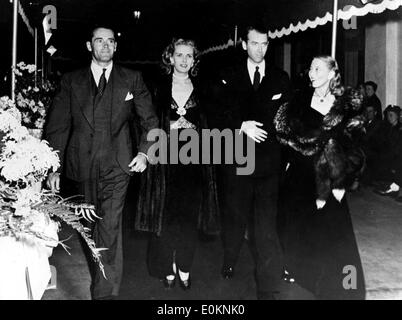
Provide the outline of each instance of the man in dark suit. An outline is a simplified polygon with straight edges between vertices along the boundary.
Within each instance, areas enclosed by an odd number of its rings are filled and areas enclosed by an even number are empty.
[[[259,299],[270,299],[274,298],[273,292],[278,289],[283,271],[282,253],[278,238],[276,221],[277,209],[278,179],[280,168],[280,147],[276,139],[273,119],[280,105],[287,101],[290,95],[289,78],[285,72],[268,64],[265,60],[265,56],[268,46],[268,36],[266,28],[254,26],[246,29],[242,44],[243,49],[247,52],[248,57],[239,64],[225,72],[221,80],[223,88],[223,98],[220,104],[225,106],[222,111],[220,126],[232,129],[236,133],[246,134],[248,140],[256,143],[255,148],[255,155],[255,171],[249,175],[237,175],[236,170],[236,165],[222,165],[222,191],[224,218],[223,222],[224,260],[222,270],[223,278],[231,278],[234,274],[234,269],[244,237],[246,230],[249,238],[254,248],[254,256],[256,260],[257,295]]]
[[[97,26],[92,32],[91,39],[87,43],[87,48],[92,55],[91,65],[84,69],[69,73],[63,76],[60,89],[53,102],[44,134],[50,145],[59,152],[61,167],[59,171],[50,174],[47,181],[48,186],[54,191],[59,191],[60,183],[60,173],[64,172],[66,177],[76,182],[86,201],[94,204],[98,215],[102,218],[92,227],[93,235],[97,247],[108,248],[101,252],[106,276],[106,280],[98,268],[94,268],[91,289],[93,299],[112,299],[118,296],[122,273],[122,212],[130,175],[134,172],[143,172],[147,164],[147,151],[151,143],[146,138],[148,131],[158,126],[158,121],[149,92],[140,73],[119,66],[113,63],[113,58],[117,45],[112,29]],[[133,119],[132,109],[134,109],[142,129],[137,155],[133,156],[132,140],[129,127]]]

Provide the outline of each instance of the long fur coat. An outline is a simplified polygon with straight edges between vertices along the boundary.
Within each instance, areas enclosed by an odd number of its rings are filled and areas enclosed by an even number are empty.
[[[361,114],[361,107],[362,97],[355,89],[347,89],[343,95],[336,98],[330,111],[325,115],[319,127],[312,129],[302,122],[299,115],[302,110],[310,107],[313,90],[304,92],[296,94],[291,102],[283,104],[279,109],[274,121],[277,132],[277,137],[280,142],[290,147],[305,156],[312,157],[314,165],[317,199],[323,206],[332,192],[337,200],[341,201],[345,190],[363,171],[365,164],[365,156],[359,145],[359,138],[364,131],[364,118]]]
[[[158,164],[148,166],[147,170],[141,175],[139,196],[135,221],[135,226],[136,230],[150,232],[160,236],[163,231],[163,224],[167,193],[168,165]],[[205,235],[216,235],[220,233],[220,215],[215,168],[213,165],[202,165],[202,200],[199,208],[198,221],[198,229],[202,231]],[[162,78],[154,93],[155,98],[154,101],[157,108],[160,121],[160,128],[166,132],[170,131],[170,109],[172,85],[172,76],[167,76]],[[198,124],[198,130],[208,128],[206,117],[201,108],[200,115],[200,120]],[[194,89],[198,102],[202,96],[199,83],[193,78]]]

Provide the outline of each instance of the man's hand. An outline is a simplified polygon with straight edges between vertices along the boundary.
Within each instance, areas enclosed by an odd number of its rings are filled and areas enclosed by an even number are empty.
[[[145,155],[139,153],[130,163],[128,166],[130,167],[130,171],[133,172],[142,172],[146,169],[147,165],[147,159],[145,156]]]
[[[49,189],[53,192],[56,193],[60,191],[60,173],[56,172],[52,173],[50,173],[47,178],[46,184]]]
[[[263,125],[264,124],[254,121],[244,121],[241,126],[240,131],[240,132],[244,132],[245,134],[256,142],[259,143],[265,141],[267,137],[267,132],[259,127]]]

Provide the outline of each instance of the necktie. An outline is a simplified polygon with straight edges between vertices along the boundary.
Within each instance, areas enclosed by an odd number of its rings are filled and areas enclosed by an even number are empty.
[[[253,86],[254,90],[258,90],[258,89],[260,82],[260,74],[258,70],[260,69],[258,68],[260,67],[256,66],[254,76],[253,82]]]
[[[102,96],[105,90],[106,86],[106,78],[105,76],[106,68],[103,68],[103,72],[100,78],[98,86],[98,93],[101,97]]]

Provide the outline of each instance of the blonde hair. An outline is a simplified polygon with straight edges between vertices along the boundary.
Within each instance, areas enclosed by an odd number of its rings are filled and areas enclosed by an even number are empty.
[[[194,40],[188,39],[181,39],[183,38],[176,39],[174,38],[171,42],[165,49],[162,54],[162,64],[161,66],[167,74],[171,74],[172,70],[172,66],[170,58],[172,57],[175,51],[176,47],[176,46],[183,45],[189,46],[193,48],[194,52],[194,62],[193,66],[190,70],[190,74],[195,77],[198,73],[199,53],[199,51]]]
[[[330,56],[328,55],[321,55],[314,57],[314,59],[318,59],[326,63],[327,66],[329,70],[334,72],[335,76],[331,79],[329,83],[329,87],[330,93],[334,95],[335,96],[342,96],[345,90],[345,89],[341,83],[341,77],[338,64],[336,60]]]

